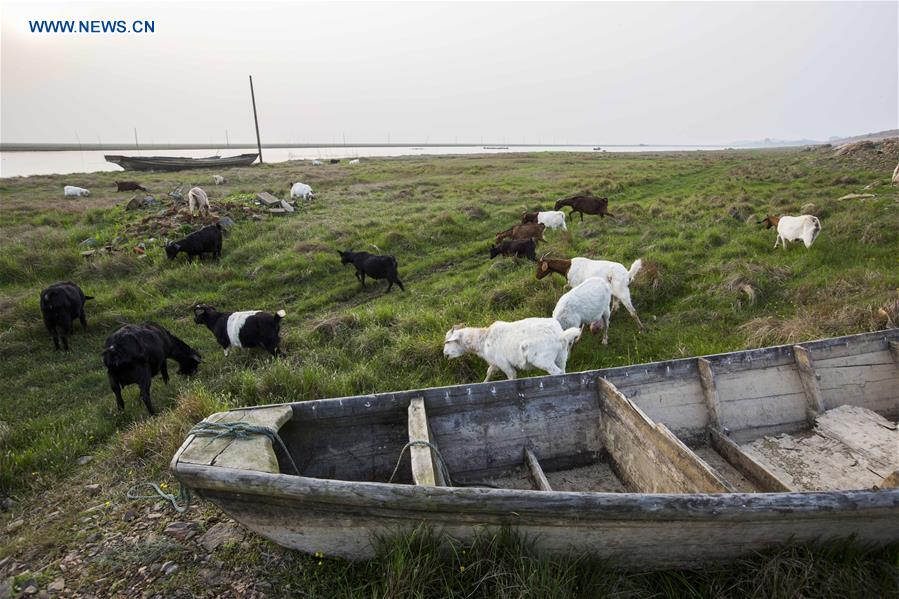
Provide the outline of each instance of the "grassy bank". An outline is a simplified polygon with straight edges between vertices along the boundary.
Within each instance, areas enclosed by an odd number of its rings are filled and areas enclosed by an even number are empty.
[[[85,479],[101,481],[112,511],[129,509],[120,492],[138,480],[164,479],[167,462],[188,427],[211,411],[228,407],[459,383],[483,379],[486,366],[476,357],[450,362],[442,358],[442,336],[452,324],[486,325],[495,320],[549,314],[565,283],[561,278],[536,281],[532,262],[487,258],[492,234],[515,223],[525,208],[548,207],[557,196],[588,190],[607,196],[618,221],[593,217],[569,223],[569,233],[548,232],[546,249],[558,257],[592,256],[630,263],[640,256],[646,265],[631,292],[647,331],[641,335],[624,311],[613,316],[608,347],[589,337],[576,344],[568,368],[572,371],[724,351],[877,329],[877,308],[893,298],[899,285],[899,194],[887,182],[898,157],[873,152],[837,157],[829,151],[768,151],[640,155],[556,154],[391,159],[315,167],[295,162],[228,171],[226,186],[211,186],[211,173],[96,174],[0,179],[0,374],[6,382],[0,402],[0,492],[21,502],[2,522],[23,518],[30,524],[3,539],[0,556],[51,569],[78,537],[59,522],[80,523]],[[199,350],[205,358],[197,377],[153,384],[153,402],[165,413],[149,419],[132,386],[125,391],[126,411],[118,413],[99,358],[104,339],[120,322],[157,321]],[[114,179],[139,179],[160,200],[176,183],[204,185],[213,203],[235,217],[220,262],[166,262],[159,228],[141,221],[158,210],[126,212],[120,205],[133,194],[114,194]],[[275,360],[252,351],[224,356],[208,331],[193,324],[189,306],[199,301],[225,309],[285,309],[284,357]],[[88,305],[89,331],[74,333],[69,354],[55,352],[39,318],[38,291],[49,282],[75,280],[95,301]],[[350,268],[341,268],[336,249],[372,249],[396,255],[407,291],[384,295],[385,282],[360,290]],[[775,234],[754,224],[763,214],[798,213],[804,208],[820,216],[824,230],[811,251],[795,243],[786,251],[772,249]],[[297,179],[313,185],[319,199],[291,217],[254,219],[244,210],[255,193],[266,190],[283,197]],[[392,570],[389,562],[360,565],[302,562],[325,573],[322,588],[343,577],[355,584],[357,572],[387,585]],[[660,594],[693,581],[671,574],[638,588]],[[258,560],[275,549],[254,541],[248,550],[223,561]],[[64,183],[92,189],[89,199],[62,199]],[[93,561],[93,577],[113,576],[122,566]],[[826,557],[797,550],[789,559],[806,566]],[[79,252],[108,244],[117,250],[84,259]],[[567,570],[546,566],[546,579],[561,584]],[[873,199],[839,200],[845,193],[876,193]],[[860,560],[861,567],[881,568],[881,558]],[[75,466],[81,455],[98,456],[88,467]],[[386,588],[369,587],[364,594],[392,595]],[[309,558],[278,554],[285,565]],[[188,582],[197,570],[186,567],[180,575]],[[148,249],[142,257],[131,249],[140,242]],[[207,507],[195,517],[216,518]],[[60,511],[55,524],[42,517]],[[177,223],[171,235],[191,228]]]

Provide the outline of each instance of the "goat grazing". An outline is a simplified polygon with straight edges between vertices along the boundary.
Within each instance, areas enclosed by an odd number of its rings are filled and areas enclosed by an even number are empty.
[[[389,283],[387,292],[391,291],[394,282],[404,291],[404,287],[398,276],[397,269],[398,265],[395,257],[388,255],[374,255],[367,252],[338,251],[342,265],[353,264],[356,270],[355,276],[365,288],[365,277],[369,276],[373,279],[387,279]]]
[[[315,200],[315,195],[308,184],[297,182],[292,185],[290,192],[291,199],[301,198],[304,200]]]
[[[187,254],[188,258],[188,262],[192,262],[194,256],[201,256],[205,253],[211,253],[216,259],[221,257],[223,234],[222,224],[217,223],[214,225],[207,226],[190,234],[182,240],[168,243],[165,247],[166,254],[169,260],[176,258],[179,252],[183,252]]]
[[[550,229],[559,229],[566,231],[567,229],[564,212],[560,211],[542,211],[538,212],[530,211],[522,214],[522,224],[531,223],[541,223]]]
[[[84,196],[86,197],[90,195],[90,191],[87,189],[75,186],[67,185],[64,188],[64,197],[80,197]]]
[[[563,207],[571,207],[570,215],[573,219],[573,214],[576,212],[580,213],[582,223],[584,219],[584,214],[598,215],[602,217],[608,216],[614,218],[614,215],[607,211],[609,199],[587,195],[578,195],[556,201],[554,208],[555,211],[559,211]]]
[[[607,345],[610,316],[611,288],[607,280],[599,277],[590,277],[563,295],[558,301],[551,316],[558,321],[563,329],[585,325],[590,325],[591,333],[596,334],[601,327],[604,331],[602,343]]]
[[[78,286],[71,282],[60,282],[51,285],[40,292],[40,307],[45,326],[52,336],[56,351],[60,349],[60,337],[62,340],[63,348],[69,351],[68,338],[73,332],[72,324],[75,319],[79,319],[84,330],[88,329],[84,307],[86,301],[93,299],[92,295],[87,297]]]
[[[484,383],[499,369],[510,379],[516,379],[517,370],[539,369],[551,374],[564,374],[571,347],[580,337],[582,329],[574,327],[564,330],[557,320],[550,318],[527,318],[522,320],[511,322],[497,321],[485,328],[465,328],[456,326],[446,333],[443,353],[449,359],[457,358],[467,353],[474,353],[486,361],[489,365]]]
[[[208,216],[210,207],[208,197],[205,191],[198,187],[193,187],[188,193],[188,197],[189,209],[192,216],[197,212],[204,216]]]
[[[520,240],[506,239],[490,248],[490,254],[491,260],[498,255],[523,257],[536,262],[536,243],[534,239]]]
[[[798,217],[788,216],[768,216],[757,224],[765,224],[766,230],[776,226],[777,237],[774,248],[780,243],[785,251],[787,241],[802,241],[809,249],[821,231],[821,224],[817,217],[810,215],[803,215]]]
[[[179,363],[179,374],[187,376],[195,373],[202,359],[198,352],[160,326],[152,323],[147,323],[139,325],[126,324],[111,334],[106,340],[102,354],[103,362],[107,369],[110,386],[115,395],[117,405],[120,410],[124,410],[124,403],[121,394],[121,387],[136,383],[140,389],[140,396],[150,415],[155,413],[151,403],[150,393],[151,379],[160,373],[166,385],[169,381],[166,359],[173,359]]]
[[[496,234],[496,242],[504,238],[518,239],[520,240],[533,239],[536,241],[545,241],[544,236],[546,225],[539,223],[529,223],[525,224],[516,225],[511,228]]]
[[[598,277],[608,281],[610,285],[613,298],[612,305],[612,312],[617,309],[619,301],[623,304],[635,321],[642,332],[644,327],[635,310],[632,303],[629,288],[629,284],[636,276],[642,266],[642,259],[635,260],[628,271],[621,263],[577,257],[570,259],[545,259],[545,255],[538,260],[536,278],[541,279],[554,272],[567,278],[568,284],[572,288],[576,287],[590,277]]]
[[[138,183],[133,181],[116,181],[117,192],[130,191],[135,191],[139,190],[144,192],[148,191],[147,189]]]
[[[197,303],[194,307],[194,320],[196,324],[203,324],[212,332],[220,346],[224,349],[224,355],[228,355],[230,347],[245,348],[261,347],[274,356],[279,355],[280,333],[280,322],[286,315],[285,310],[280,310],[273,314],[261,311],[219,312],[212,306]]]
[[[214,185],[221,185],[226,183],[226,178],[220,175],[213,175],[213,181]]]

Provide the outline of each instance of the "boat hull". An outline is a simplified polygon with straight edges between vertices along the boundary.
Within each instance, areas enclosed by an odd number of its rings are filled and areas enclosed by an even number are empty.
[[[281,545],[309,553],[320,552],[353,560],[372,558],[378,538],[411,531],[422,524],[469,543],[480,533],[509,525],[533,542],[536,551],[546,554],[591,555],[630,569],[664,569],[730,560],[772,546],[792,542],[820,542],[853,537],[862,544],[882,545],[899,540],[899,490],[810,493],[713,494],[569,493],[488,489],[429,487],[334,481],[225,469],[186,466],[178,469],[181,480],[249,529]]]
[[[149,171],[173,171],[203,168],[227,168],[251,165],[257,158],[259,154],[243,154],[237,156],[227,157],[192,158],[182,157],[164,157],[160,156],[148,157],[133,157],[118,155],[106,155],[105,160],[117,164],[126,170]]]
[[[233,441],[189,436],[172,460],[171,469],[181,482],[260,535],[292,549],[363,560],[372,557],[379,537],[408,532],[423,524],[467,543],[483,531],[513,526],[545,554],[583,554],[614,561],[619,567],[645,570],[694,566],[741,557],[778,544],[852,538],[870,547],[899,542],[899,488],[880,488],[897,468],[896,425],[884,419],[899,417],[899,329],[797,344],[559,375],[245,408],[210,416],[212,420],[248,422],[277,429],[302,476],[287,475],[289,464],[265,437]],[[822,488],[814,477],[792,475],[786,463],[779,470],[752,449],[756,440],[795,435],[837,443],[835,434],[854,447],[845,471],[860,470],[874,479],[847,477]],[[426,438],[435,443],[456,487],[426,480],[430,449],[403,457],[406,442]],[[564,486],[563,475],[604,463],[624,485],[611,493],[594,477],[586,487]],[[511,469],[530,467],[531,486],[496,488],[464,486],[464,482],[508,483]],[[850,417],[866,421],[865,441],[886,434],[884,443],[858,448],[847,424]],[[829,422],[830,432],[817,428]]]

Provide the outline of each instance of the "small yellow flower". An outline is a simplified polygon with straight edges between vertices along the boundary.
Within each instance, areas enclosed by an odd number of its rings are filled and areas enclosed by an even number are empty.
[[[167,483],[163,482],[160,484],[160,488],[164,489],[168,488],[168,487]]]
[[[459,568],[460,572],[464,572],[465,571],[465,567],[464,565],[460,565]]]

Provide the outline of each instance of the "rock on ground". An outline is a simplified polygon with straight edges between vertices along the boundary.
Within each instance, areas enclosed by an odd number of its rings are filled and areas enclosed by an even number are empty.
[[[243,532],[236,525],[229,523],[218,523],[212,527],[199,539],[199,543],[205,547],[210,552],[223,545],[230,542],[239,542],[243,540],[244,536]]]

